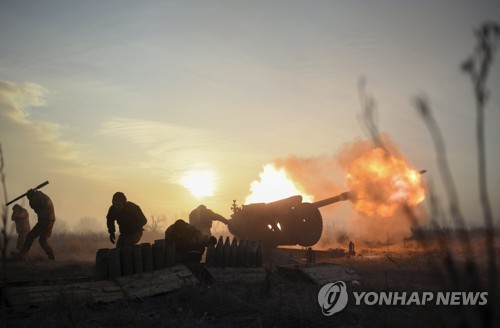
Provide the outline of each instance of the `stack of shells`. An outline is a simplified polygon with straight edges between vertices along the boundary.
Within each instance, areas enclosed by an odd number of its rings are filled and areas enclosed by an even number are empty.
[[[137,273],[148,272],[174,266],[175,264],[175,241],[156,240],[153,244],[147,243],[119,248],[110,249],[106,248],[99,249],[96,255],[94,278],[95,280],[116,279],[117,277],[131,275]],[[207,248],[206,258],[205,262],[207,266],[225,267],[261,267],[263,262],[263,246],[261,241],[249,241],[243,240],[239,242],[235,236],[230,243],[230,238],[226,236],[225,243],[220,235],[217,245],[210,244]]]
[[[263,246],[261,241],[251,241],[243,240],[239,242],[235,236],[231,242],[229,237],[226,238],[224,243],[223,238],[224,237],[220,236],[216,245],[210,244],[207,248],[206,260],[205,262],[207,266],[224,267],[261,267],[263,263]]]
[[[118,277],[161,269],[175,265],[175,242],[167,242],[163,239],[156,240],[153,244],[147,243],[112,249],[105,248],[99,249],[96,255],[94,278],[96,280],[114,279]]]

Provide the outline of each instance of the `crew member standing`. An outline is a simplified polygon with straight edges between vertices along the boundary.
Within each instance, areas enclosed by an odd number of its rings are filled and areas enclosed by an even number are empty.
[[[127,200],[126,196],[121,192],[116,192],[112,198],[112,204],[109,209],[106,217],[108,230],[110,236],[110,240],[114,245],[115,241],[115,226],[114,222],[116,221],[119,227],[120,234],[116,243],[116,248],[119,248],[136,244],[140,241],[144,231],[143,226],[148,222],[140,207],[134,203]]]
[[[28,197],[30,207],[35,211],[38,220],[34,227],[28,233],[19,254],[14,253],[18,258],[23,259],[30,249],[35,239],[39,237],[39,243],[47,255],[50,260],[55,260],[54,252],[48,241],[52,233],[52,230],[56,220],[54,208],[52,201],[46,194],[38,190],[31,189],[26,193],[27,199]]]
[[[189,224],[196,227],[200,231],[203,236],[208,237],[212,236],[210,230],[212,226],[212,221],[219,221],[227,224],[228,220],[221,215],[216,213],[209,209],[204,205],[200,205],[189,214]]]
[[[11,218],[15,223],[16,229],[18,236],[16,246],[16,250],[21,250],[22,246],[23,245],[27,235],[31,229],[29,219],[29,215],[27,210],[19,204],[15,204],[13,207],[13,210]]]

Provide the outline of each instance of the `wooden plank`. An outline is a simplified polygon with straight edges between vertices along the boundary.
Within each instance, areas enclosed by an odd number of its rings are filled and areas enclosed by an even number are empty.
[[[266,279],[267,275],[267,271],[262,267],[245,268],[243,267],[206,267],[206,269],[212,278],[214,282],[227,284],[242,283],[252,284],[257,283],[263,283]]]
[[[328,263],[311,263],[309,264],[304,264],[281,266],[277,267],[279,271],[290,277],[296,278],[301,276],[319,285],[323,285],[330,282],[340,281],[349,282],[355,280],[359,280],[359,277],[354,270],[338,264]]]
[[[3,286],[13,287],[22,286],[35,286],[56,285],[60,285],[64,284],[77,283],[88,282],[93,281],[93,278],[85,276],[86,277],[75,277],[65,278],[51,279],[29,280],[11,280],[6,282]]]
[[[125,298],[125,294],[118,284],[114,281],[96,281],[91,283],[86,284],[85,287],[89,289],[91,294],[91,302],[109,302]]]
[[[60,301],[83,302],[93,302],[102,301],[107,302],[123,298],[125,295],[118,285],[112,281],[100,281],[96,282],[90,282],[55,285],[29,286],[22,286],[4,287],[2,293],[9,305],[18,308],[33,306],[43,306]]]
[[[116,281],[111,280],[93,281],[79,283],[59,284],[52,283],[43,285],[34,285],[8,286],[2,288],[2,295],[10,306],[20,308],[34,306],[43,306],[60,301],[83,302],[87,303],[98,302],[109,302],[128,297],[144,297],[157,295],[198,283],[196,278],[183,264],[172,267],[145,273],[131,275],[117,278]]]
[[[162,294],[188,286],[196,285],[199,281],[184,265],[176,265],[176,266],[159,270],[126,276],[116,278],[116,281],[128,297],[141,297],[152,296]]]
[[[307,267],[302,269],[303,272],[314,281],[317,285],[323,285],[330,282],[340,281],[349,282],[355,280],[359,280],[359,276],[352,270],[344,266],[340,265],[336,265],[332,265],[313,267]]]

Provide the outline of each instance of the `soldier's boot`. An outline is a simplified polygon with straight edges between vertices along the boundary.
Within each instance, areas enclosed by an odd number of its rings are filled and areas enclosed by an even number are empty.
[[[47,252],[48,258],[49,260],[54,261],[55,261],[55,257],[53,252],[49,252],[48,254]]]

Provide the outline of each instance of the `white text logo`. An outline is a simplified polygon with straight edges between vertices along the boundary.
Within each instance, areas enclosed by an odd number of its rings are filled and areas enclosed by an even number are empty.
[[[424,305],[428,304],[441,305],[486,305],[488,293],[486,292],[421,292],[423,293],[416,292],[362,292],[360,293],[354,292],[355,304],[360,305],[362,301],[366,305]]]

